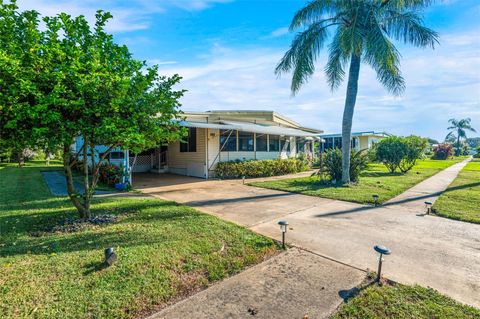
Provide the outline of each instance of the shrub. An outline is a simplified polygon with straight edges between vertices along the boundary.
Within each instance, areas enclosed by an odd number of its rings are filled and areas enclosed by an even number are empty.
[[[342,174],[342,151],[337,148],[330,150],[326,151],[324,155],[324,165],[322,170],[328,175],[331,181],[337,181],[341,180]],[[356,152],[357,151],[352,151],[351,155],[350,166],[350,175],[351,181],[356,182],[358,181],[361,171],[367,168],[368,162],[368,156],[364,150]]]
[[[480,146],[478,146],[475,151],[476,153],[472,156],[475,158],[480,158]]]
[[[412,135],[407,137],[402,138],[402,143],[403,141],[405,147],[404,152],[404,156],[400,163],[399,168],[404,174],[413,168],[412,167],[416,164],[417,159],[421,158],[423,154],[427,148],[428,144],[428,140],[417,136]]]
[[[412,135],[413,136],[403,137],[391,136],[380,141],[376,146],[376,158],[386,166],[391,173],[393,173],[398,169],[404,173],[408,172],[416,163],[417,159],[421,158],[428,145],[428,141],[426,139]]]
[[[377,160],[381,161],[388,169],[392,174],[396,171],[405,156],[405,145],[401,138],[396,136],[390,136],[377,143],[376,150],[376,154]]]
[[[434,154],[432,158],[438,160],[445,160],[452,156],[453,154],[453,146],[450,144],[449,144],[443,143],[445,144],[440,144],[436,146],[433,148],[433,152]]]
[[[120,183],[125,175],[125,170],[123,166],[112,165],[112,164],[107,163],[103,163],[99,165],[99,178],[100,182],[110,186],[114,186],[116,183]]]
[[[222,178],[240,178],[244,176],[247,177],[262,177],[275,176],[300,172],[308,170],[309,168],[305,161],[298,159],[278,159],[274,160],[257,160],[239,161],[221,162],[217,164],[215,171],[217,177]]]

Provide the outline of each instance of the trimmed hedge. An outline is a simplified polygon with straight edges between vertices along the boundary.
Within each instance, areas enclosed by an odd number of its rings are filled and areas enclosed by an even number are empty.
[[[274,160],[258,160],[238,161],[222,162],[218,163],[215,172],[217,177],[222,178],[242,178],[243,176],[251,178],[254,177],[265,177],[282,175],[296,173],[308,170],[309,168],[306,161],[298,159],[276,159]]]

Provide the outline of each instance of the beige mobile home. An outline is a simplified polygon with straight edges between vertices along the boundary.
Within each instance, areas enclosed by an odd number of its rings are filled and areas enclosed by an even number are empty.
[[[138,154],[132,172],[145,172],[170,173],[205,178],[214,176],[215,165],[219,162],[241,160],[255,160],[298,157],[302,153],[312,157],[314,141],[319,139],[318,135],[323,132],[321,130],[303,127],[292,120],[273,111],[220,111],[190,112],[184,113],[185,120],[181,122],[181,126],[188,127],[189,133],[184,142],[177,142]],[[132,166],[133,158],[130,153],[129,161]]]

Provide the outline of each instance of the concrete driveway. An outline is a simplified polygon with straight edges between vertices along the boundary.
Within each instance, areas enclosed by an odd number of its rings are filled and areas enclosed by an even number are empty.
[[[422,214],[424,197],[429,195],[421,194],[402,199],[402,202],[393,202],[386,206],[376,207],[246,186],[236,181],[204,181],[199,179],[170,175],[157,176],[148,174],[136,176],[135,187],[145,193],[182,203],[248,227],[257,232],[280,240],[280,234],[277,221],[281,219],[287,219],[291,226],[287,234],[287,242],[316,253],[362,269],[375,269],[377,260],[372,247],[376,244],[383,244],[392,250],[392,255],[386,257],[384,268],[384,275],[396,281],[412,284],[416,283],[434,288],[460,301],[480,307],[480,225],[470,224]]]

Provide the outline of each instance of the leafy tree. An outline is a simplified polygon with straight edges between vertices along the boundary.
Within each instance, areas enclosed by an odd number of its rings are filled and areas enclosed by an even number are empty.
[[[458,156],[461,154],[461,139],[467,139],[466,131],[477,132],[471,125],[471,119],[469,118],[458,120],[452,118],[448,122],[452,125],[448,127],[449,132],[446,137],[446,140],[456,139],[456,146],[455,155]]]
[[[347,90],[342,125],[342,180],[345,184],[351,180],[349,173],[351,129],[358,88],[358,81],[361,62],[365,62],[375,70],[379,81],[393,94],[401,94],[405,88],[405,83],[399,69],[400,55],[392,40],[402,41],[418,47],[433,47],[438,41],[438,34],[424,25],[419,11],[429,5],[432,0],[366,0],[362,1],[340,0],[313,0],[295,14],[290,26],[291,31],[300,29],[288,50],[277,66],[275,73],[279,74],[293,70],[291,89],[293,94],[297,93],[301,87],[315,71],[315,62],[323,47],[328,44],[329,55],[325,70],[328,82],[332,90],[337,89],[345,78],[345,68],[349,64]]]
[[[38,95],[38,89],[35,83],[40,76],[42,60],[41,53],[41,42],[42,34],[38,27],[38,13],[34,11],[28,11],[17,13],[15,1],[9,4],[0,3],[0,85],[1,89],[0,100],[0,138],[2,146],[10,150],[10,154],[15,155],[20,167],[24,162],[23,153],[29,147],[35,147],[31,138],[33,127],[38,124],[31,109],[35,109]]]
[[[407,137],[401,138],[401,140],[404,145],[404,156],[398,166],[401,172],[405,173],[411,170],[416,163],[417,159],[421,158],[427,148],[428,144],[428,140],[427,139],[412,135]]]
[[[111,15],[101,11],[97,12],[95,26],[91,28],[83,16],[73,18],[63,13],[56,16],[42,18],[46,26],[44,31],[40,31],[37,12],[30,11],[29,23],[23,23],[25,13],[18,13],[15,3],[11,5],[0,5],[3,14],[7,16],[12,29],[21,34],[31,29],[34,36],[20,38],[24,43],[19,44],[34,48],[25,53],[36,67],[35,73],[29,77],[26,102],[19,98],[13,84],[2,99],[10,101],[6,110],[2,110],[8,117],[7,125],[1,126],[14,130],[31,125],[30,135],[20,137],[28,144],[34,144],[44,149],[63,148],[63,163],[69,197],[83,220],[91,216],[90,205],[99,177],[99,162],[106,158],[114,148],[119,147],[138,152],[184,136],[184,131],[175,120],[179,115],[179,99],[184,92],[172,89],[181,79],[178,75],[168,78],[159,75],[157,67],[146,67],[145,63],[134,59],[126,46],[117,45],[110,34],[105,33],[104,27]],[[14,54],[16,37],[2,36],[2,44],[14,47],[11,51],[2,52],[1,56],[5,58],[0,66],[0,72],[9,74],[11,83],[21,82],[21,76],[30,72],[29,66],[24,67]],[[83,158],[84,192],[76,189],[73,182],[72,167]],[[78,153],[72,152],[71,146],[80,135],[85,143]],[[101,154],[96,154],[95,145],[106,145],[108,149]],[[9,71],[7,62],[16,67],[18,72]],[[25,113],[29,115],[21,117],[16,113]]]
[[[377,160],[381,161],[388,169],[393,174],[399,167],[405,157],[406,151],[405,144],[401,137],[393,136],[389,136],[376,144],[376,154]]]

